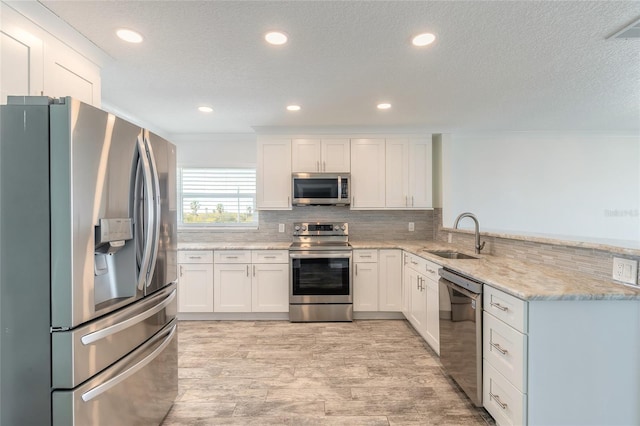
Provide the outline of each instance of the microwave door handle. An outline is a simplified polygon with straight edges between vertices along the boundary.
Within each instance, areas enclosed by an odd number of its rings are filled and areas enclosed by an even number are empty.
[[[138,227],[144,227],[144,245],[137,287],[140,292],[144,289],[147,278],[149,268],[151,253],[151,245],[153,238],[153,221],[154,217],[153,204],[153,197],[151,193],[153,186],[151,176],[150,166],[148,161],[146,145],[140,134],[137,141],[139,154],[139,160],[142,165],[144,201],[146,201],[145,209],[145,220],[139,219]]]
[[[153,235],[151,245],[151,252],[152,250],[148,271],[147,288],[151,283],[157,259],[159,245],[160,223],[160,193],[158,173],[154,155],[151,143],[149,137],[145,134],[145,140],[148,150],[149,161],[152,180],[153,198],[152,196],[153,206],[153,223],[152,227]]]

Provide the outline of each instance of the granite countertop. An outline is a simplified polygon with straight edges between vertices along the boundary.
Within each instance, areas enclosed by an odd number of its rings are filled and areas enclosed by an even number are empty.
[[[524,300],[640,300],[640,290],[577,272],[571,273],[557,268],[509,258],[486,255],[476,255],[472,251],[457,245],[431,241],[419,242],[350,242],[355,249],[379,248],[399,248],[420,256],[449,269],[474,278],[505,292]],[[478,259],[445,259],[430,253],[425,250],[452,250],[479,257]]]
[[[466,247],[434,241],[349,241],[354,249],[402,249],[452,270],[468,276],[524,300],[640,300],[640,290],[606,280],[595,278],[589,275],[577,272],[571,273],[557,268],[509,258],[486,255],[476,255]],[[274,249],[287,250],[291,242],[258,243],[254,242],[221,242],[219,243],[179,243],[178,250],[261,250]],[[425,250],[452,250],[479,257],[477,259],[445,259],[430,253]]]

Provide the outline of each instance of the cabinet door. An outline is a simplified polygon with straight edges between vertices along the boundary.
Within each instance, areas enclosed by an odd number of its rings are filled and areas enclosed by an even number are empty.
[[[213,264],[180,264],[179,268],[178,291],[178,312],[213,312]]]
[[[321,139],[295,139],[291,141],[292,147],[292,172],[320,172],[322,166],[321,155]]]
[[[439,286],[438,282],[427,278],[426,281],[426,325],[425,332],[426,330],[425,340],[439,356]]]
[[[402,266],[403,264],[402,285],[402,312],[404,316],[407,320],[410,320],[410,311],[411,289],[411,274],[412,270],[409,266],[409,260],[408,262],[409,254],[403,251],[403,259]]]
[[[2,15],[2,27],[0,31],[0,103],[6,103],[8,95],[26,96],[31,95],[41,95],[43,88],[43,41],[25,30],[22,16],[9,7],[2,4],[0,15]]]
[[[289,264],[254,264],[252,267],[252,312],[289,312]]]
[[[402,250],[380,250],[378,259],[379,271],[379,297],[378,306],[380,311],[400,312],[402,308]]]
[[[409,172],[408,193],[409,194],[408,207],[413,208],[429,208],[433,207],[433,176],[432,153],[432,142],[429,137],[424,139],[412,139],[409,145],[408,168]]]
[[[353,311],[378,311],[378,263],[354,263],[353,288]]]
[[[356,159],[351,166],[351,186],[352,198],[351,209],[358,209],[381,208],[385,207],[385,139],[353,139],[351,142],[351,158]]]
[[[251,278],[250,271],[251,265],[247,264],[216,264],[214,268],[214,312],[251,312]]]
[[[426,333],[426,303],[425,280],[423,276],[415,271],[411,269],[410,280],[411,291],[410,312],[410,321],[418,333],[424,337]]]
[[[386,139],[386,158],[386,207],[397,208],[404,208],[410,206],[409,179],[409,143],[408,139]]]
[[[258,141],[257,176],[257,208],[265,210],[291,210],[291,141],[288,139],[265,139]]]
[[[350,161],[350,143],[349,139],[325,139],[327,140],[322,140],[321,171],[326,172],[350,172],[351,168]]]

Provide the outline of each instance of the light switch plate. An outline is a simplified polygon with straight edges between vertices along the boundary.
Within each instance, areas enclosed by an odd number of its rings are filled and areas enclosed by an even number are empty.
[[[612,275],[614,280],[633,285],[637,285],[638,273],[638,262],[634,260],[613,257],[613,273]]]
[[[278,232],[283,233],[285,232],[285,224],[279,224],[278,231]]]

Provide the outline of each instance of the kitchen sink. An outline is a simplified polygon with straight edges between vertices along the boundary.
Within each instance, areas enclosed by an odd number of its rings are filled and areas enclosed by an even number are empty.
[[[458,252],[454,251],[429,250],[422,250],[424,251],[431,254],[444,258],[451,259],[478,259],[478,257],[473,256]]]

